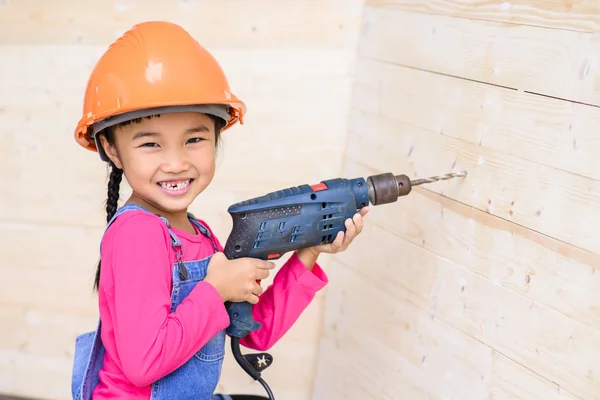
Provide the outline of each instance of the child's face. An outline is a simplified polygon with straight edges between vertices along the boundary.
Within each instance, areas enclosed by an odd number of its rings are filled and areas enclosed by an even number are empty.
[[[185,211],[195,198],[206,188],[213,178],[215,170],[215,136],[214,123],[207,115],[196,113],[172,113],[153,118],[145,118],[139,123],[134,123],[114,129],[114,147],[109,144],[102,138],[104,148],[117,167],[123,169],[127,181],[133,190],[133,197],[149,208],[162,214],[172,214]]]

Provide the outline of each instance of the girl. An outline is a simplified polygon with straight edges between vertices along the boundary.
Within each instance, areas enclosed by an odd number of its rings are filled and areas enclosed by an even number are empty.
[[[246,301],[253,304],[253,316],[263,326],[240,340],[243,346],[263,350],[269,349],[284,335],[327,282],[327,277],[316,261],[321,252],[335,253],[344,250],[361,231],[365,209],[346,221],[346,234],[340,234],[333,243],[299,250],[293,254],[276,275],[272,285],[264,291],[257,281],[267,278],[274,267],[272,262],[248,258],[229,260],[223,255],[221,245],[207,224],[188,213],[188,207],[211,182],[215,171],[215,152],[222,132],[241,120],[246,110],[245,104],[230,92],[227,80],[218,62],[182,28],[168,22],[145,22],[135,26],[112,44],[97,63],[89,79],[85,96],[83,116],[75,132],[76,141],[87,149],[96,151],[111,168],[106,207],[108,224],[102,239],[95,283],[99,296],[99,321],[97,330],[77,337],[72,382],[72,397],[77,400],[122,399],[136,400],[229,399],[233,397],[213,394],[220,377],[228,317],[224,303]],[[123,207],[118,208],[120,182],[124,175],[133,192]]]

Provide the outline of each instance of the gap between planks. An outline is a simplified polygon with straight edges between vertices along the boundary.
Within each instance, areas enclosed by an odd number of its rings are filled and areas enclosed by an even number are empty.
[[[409,298],[405,298],[404,300],[423,312],[433,320],[436,320],[459,332],[505,358],[511,361],[543,380],[557,387],[559,392],[563,392],[578,399],[585,400],[581,397],[568,390],[558,383],[548,378],[531,368],[516,360],[499,350],[491,346],[480,339],[457,327],[445,319],[428,310]],[[371,224],[391,235],[405,242],[411,247],[417,247],[433,255],[444,259],[459,269],[469,273],[475,273],[451,260],[441,256],[427,249],[420,247],[403,237],[396,235],[380,224],[373,222]],[[347,262],[341,259],[335,261],[345,266],[351,271],[361,276],[366,281],[377,286],[377,281],[373,280],[370,275],[363,272],[360,268],[356,268]],[[556,313],[556,311],[536,302],[519,295],[529,302],[535,303],[539,306],[550,310]],[[480,277],[489,281],[486,277],[476,274]],[[582,323],[576,320],[577,323]]]
[[[390,9],[366,8],[364,14],[365,22],[359,45],[359,54],[441,71],[497,83],[538,93],[544,93],[567,99],[573,98],[589,103],[600,103],[600,79],[597,74],[599,68],[595,57],[599,36],[591,33],[559,31],[544,31],[526,26],[472,21],[443,16],[413,13],[400,9]]]
[[[578,11],[586,8],[586,0],[577,0],[563,3],[566,9],[554,12],[540,9],[530,1],[522,1],[514,7],[510,2],[494,5],[500,1],[492,1],[490,5],[485,5],[459,4],[455,1],[439,0],[366,0],[365,6],[369,8],[396,10],[401,10],[420,14],[449,17],[466,20],[481,21],[538,28],[581,33],[598,33],[598,23],[595,23],[593,17],[597,14],[596,10],[585,9],[583,13]],[[493,14],[495,17],[478,17],[473,15],[478,12]],[[580,27],[572,28],[562,24],[575,24],[580,22]],[[549,18],[548,15],[556,15],[560,18]],[[551,26],[550,23],[558,23],[560,26]],[[541,21],[541,23],[527,22],[533,20]],[[436,9],[445,7],[446,8],[437,12]],[[552,7],[552,2],[547,2],[548,6]],[[558,7],[560,2],[553,2]],[[574,8],[572,2],[577,3]],[[577,9],[573,13],[573,8]]]
[[[475,216],[469,216],[479,212],[487,214],[483,211],[469,205],[465,204],[424,188],[417,188],[420,194],[439,203],[445,208],[467,218],[471,218],[481,221]],[[456,261],[424,247],[419,246],[404,237],[400,236],[396,234],[380,223],[374,221],[370,223],[389,234],[399,238],[411,245],[418,247],[429,253],[446,260],[458,267],[465,272],[474,274],[494,284],[488,277],[464,266]],[[531,233],[538,234],[547,239],[565,244],[587,253],[587,251],[576,247],[535,231],[496,216],[489,214],[493,218],[497,218],[516,227],[525,232],[525,237],[536,243],[541,244],[545,247],[564,255],[561,251],[545,245],[536,240]],[[509,290],[510,292],[520,297],[528,302],[536,304],[538,306],[559,314],[564,317],[575,322],[586,326],[595,331],[600,332],[598,328],[568,315],[545,304],[524,295],[516,291]],[[571,253],[568,257],[589,265],[593,265],[591,260],[583,260],[577,257],[573,257]],[[592,253],[593,258],[597,259],[595,265],[599,265],[600,257]],[[461,205],[469,209],[467,213],[460,211]],[[351,160],[362,167],[359,162]],[[478,222],[484,225],[485,222]]]
[[[594,34],[597,32],[590,30],[583,30],[564,28],[545,26],[522,22],[515,22],[504,20],[499,20],[487,18],[481,18],[462,16],[458,16],[451,14],[440,12],[415,10],[392,5],[375,5],[367,4],[367,7],[377,8],[378,9],[401,10],[408,11],[415,14],[438,16],[450,18],[457,20],[479,21],[514,26],[524,26],[539,29],[558,31],[563,31],[579,33],[590,33]]]
[[[360,56],[359,59],[366,60],[378,63],[414,70],[457,79],[471,82],[488,86],[530,94],[532,95],[544,97],[576,104],[599,108],[600,108],[600,105],[597,105],[571,99],[554,96],[508,86],[493,83],[475,79],[452,74],[440,72],[424,68],[416,67],[405,64],[384,60],[366,56]]]
[[[399,101],[394,89],[394,85],[403,82],[408,85],[423,78],[424,84],[428,78],[424,72],[422,78],[415,74],[401,74],[404,78],[390,81],[391,88],[386,88],[388,94],[379,99],[371,99],[378,96],[376,83],[366,77],[364,84],[367,89],[360,96],[360,90],[355,86],[355,99],[361,98],[356,101],[355,109],[361,110],[353,115],[351,133],[355,139],[365,139],[363,132],[374,129],[383,129],[382,138],[366,148],[354,144],[347,149],[347,154],[352,154],[356,157],[364,151],[372,152],[381,151],[385,159],[371,155],[365,157],[369,160],[367,164],[386,169],[385,162],[391,162],[399,168],[415,169],[413,162],[418,165],[417,169],[425,170],[423,161],[417,161],[412,151],[414,145],[425,147],[430,146],[441,156],[432,163],[438,168],[446,169],[451,162],[453,169],[458,158],[466,158],[465,162],[472,167],[477,177],[477,167],[480,163],[476,158],[485,155],[492,158],[492,164],[483,171],[487,177],[496,175],[494,168],[500,168],[504,175],[497,177],[504,186],[494,186],[486,177],[484,195],[499,196],[500,204],[508,206],[511,197],[518,195],[518,190],[531,199],[535,196],[535,187],[539,187],[553,197],[558,197],[557,201],[545,206],[538,197],[534,202],[526,202],[523,211],[510,220],[521,223],[532,228],[598,254],[597,243],[592,240],[593,229],[588,227],[589,234],[583,233],[579,224],[570,215],[565,215],[566,209],[559,202],[573,202],[581,207],[582,212],[593,213],[593,204],[598,201],[598,193],[591,190],[597,186],[599,181],[588,178],[583,179],[571,171],[571,165],[557,169],[543,166],[545,160],[539,160],[543,153],[535,156],[540,164],[533,162],[527,154],[513,155],[504,142],[500,147],[477,147],[477,140],[469,139],[467,135],[439,135],[441,124],[449,123],[456,129],[467,123],[467,129],[472,129],[470,121],[451,124],[454,115],[438,115],[420,111],[412,105],[408,108],[413,112],[410,117],[395,117],[395,102]],[[393,142],[397,131],[401,132],[398,145],[404,151],[408,151],[408,158],[402,157],[403,161],[393,162],[392,160],[398,159],[398,151],[385,147],[384,140]],[[482,90],[473,90],[478,96],[469,95],[458,111],[459,117],[465,119],[465,107],[474,101],[480,101]],[[486,209],[483,198],[474,195],[467,198],[468,194],[458,196],[462,201],[476,206],[481,209]],[[409,98],[415,97],[417,107],[429,103],[417,89],[418,85],[413,87],[407,91]],[[536,219],[545,208],[566,219],[562,226],[550,216],[542,220]],[[511,90],[503,100],[511,99],[519,101]],[[569,109],[574,107],[573,103],[552,101],[557,105],[567,105]],[[446,102],[432,104],[439,113]],[[440,77],[436,82],[446,90],[451,90],[452,86],[442,86],[443,81]],[[516,168],[523,169],[523,174],[519,173],[516,179],[509,179],[516,173]],[[579,108],[591,111],[598,115],[597,109],[579,106]],[[433,90],[429,96],[442,96],[442,94]],[[563,189],[556,188],[556,180],[562,183]],[[382,69],[376,75],[382,76],[386,71]],[[590,156],[589,162],[593,164],[597,162]],[[539,169],[540,176],[531,174]],[[543,98],[526,94],[532,98]],[[528,152],[534,148],[530,144]],[[396,88],[403,94],[402,88]],[[511,208],[508,212],[513,217]],[[592,218],[596,219],[597,215],[593,214]],[[450,82],[455,80],[444,78]],[[470,106],[477,108],[475,103]],[[364,69],[365,74],[370,69]],[[405,80],[408,76],[412,80]],[[423,119],[428,122],[419,122]],[[519,126],[520,129],[528,126]],[[506,194],[504,189],[509,189]]]
[[[423,187],[417,187],[412,189],[427,197],[438,202],[444,207],[466,218],[471,218],[484,225],[491,226],[494,224],[478,218],[476,214],[482,213],[491,220],[497,220],[504,224],[509,224],[514,233],[555,252],[596,269],[600,269],[600,255],[588,250],[560,239],[551,236],[526,226],[488,212],[471,205]],[[348,155],[346,159],[359,166],[376,174],[387,172],[372,167]]]

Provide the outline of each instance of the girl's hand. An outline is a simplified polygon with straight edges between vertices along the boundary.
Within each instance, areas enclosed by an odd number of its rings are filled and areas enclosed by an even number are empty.
[[[335,254],[342,251],[345,251],[352,242],[361,232],[364,226],[363,219],[369,211],[369,207],[365,207],[355,214],[352,219],[348,218],[345,222],[346,232],[340,231],[333,242],[326,244],[310,247],[306,249],[312,253],[316,258],[321,253]]]
[[[206,278],[204,280],[212,285],[220,295],[223,301],[240,302],[245,301],[255,305],[259,300],[258,296],[263,292],[263,288],[259,284],[260,280],[268,278],[271,269],[275,268],[275,263],[252,258],[241,258],[233,260],[228,260],[222,252],[218,252],[213,255],[209,264]]]

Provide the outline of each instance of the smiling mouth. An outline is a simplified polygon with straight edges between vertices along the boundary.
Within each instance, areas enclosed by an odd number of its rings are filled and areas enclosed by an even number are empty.
[[[165,181],[158,182],[158,185],[164,189],[170,191],[174,191],[174,192],[186,189],[191,183],[194,179],[188,179],[186,180],[182,180],[163,182]]]

